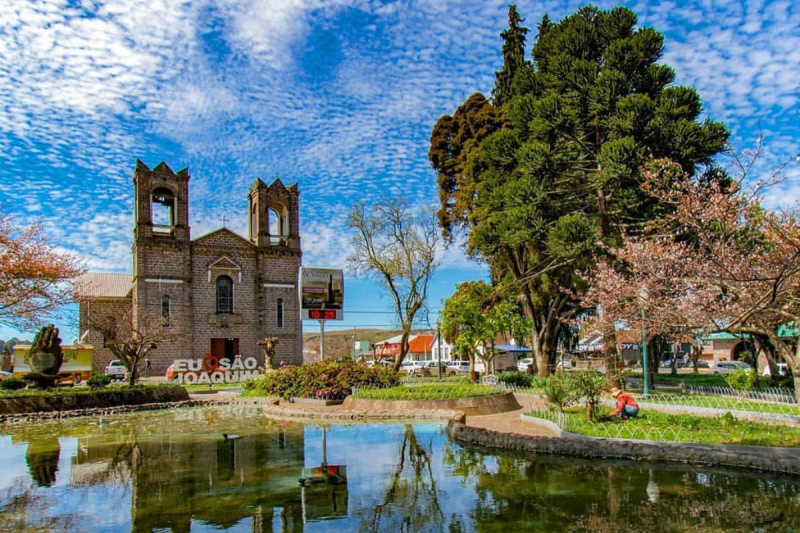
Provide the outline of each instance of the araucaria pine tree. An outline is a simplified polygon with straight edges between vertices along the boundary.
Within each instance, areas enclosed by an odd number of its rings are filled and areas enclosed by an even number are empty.
[[[432,133],[429,157],[438,175],[441,204],[438,217],[447,237],[463,231],[469,255],[489,263],[493,280],[514,288],[532,325],[530,341],[539,374],[544,376],[554,358],[560,327],[580,309],[579,295],[586,287],[584,278],[576,272],[592,270],[598,245],[618,242],[622,223],[634,228],[659,214],[664,208],[640,189],[640,166],[651,158],[669,158],[694,177],[713,170],[713,157],[724,149],[729,133],[724,126],[709,119],[698,121],[703,106],[695,89],[674,85],[675,71],[660,61],[664,51],[663,36],[653,28],[637,26],[637,16],[626,7],[604,11],[590,5],[556,23],[545,16],[539,25],[530,61],[519,58],[528,32],[514,5],[509,8],[509,29],[503,33],[503,62],[491,102],[478,93],[471,96],[452,116],[441,116]]]

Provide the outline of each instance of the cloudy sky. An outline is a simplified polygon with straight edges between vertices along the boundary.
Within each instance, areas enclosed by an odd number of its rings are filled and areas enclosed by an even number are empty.
[[[435,178],[426,157],[431,129],[440,115],[450,113],[474,91],[490,92],[500,62],[500,32],[507,24],[506,0],[0,0],[0,202],[25,222],[40,218],[56,245],[81,255],[93,271],[129,272],[133,211],[131,178],[137,157],[152,167],[163,160],[175,170],[188,167],[192,176],[190,214],[193,236],[218,228],[224,215],[231,229],[244,233],[246,226],[246,192],[255,177],[300,184],[304,265],[343,267],[349,240],[342,222],[354,201],[403,196],[415,203],[436,202]],[[750,148],[761,131],[765,137],[764,171],[800,152],[800,5],[792,0],[701,0],[620,2],[638,12],[640,22],[666,34],[666,62],[676,68],[679,83],[699,89],[707,114],[732,129],[737,148]],[[350,280],[347,285],[347,320],[337,327],[392,325],[392,314],[370,284]],[[451,249],[434,285],[431,321],[456,282],[483,277],[485,270]],[[532,29],[545,12],[557,20],[584,4],[576,1],[518,1],[519,11]],[[800,162],[787,166],[788,181],[769,194],[773,206],[788,205],[800,194]],[[600,1],[607,9],[619,3]]]

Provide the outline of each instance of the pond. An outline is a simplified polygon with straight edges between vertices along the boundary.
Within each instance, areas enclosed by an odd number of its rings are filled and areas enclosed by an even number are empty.
[[[800,479],[754,473],[626,462],[611,462],[487,453],[450,443],[441,424],[409,423],[322,426],[269,419],[256,407],[233,406],[148,412],[108,418],[73,419],[60,425],[0,428],[0,531],[185,532],[235,531],[240,532],[316,532],[339,531],[436,532],[583,531],[612,532],[641,531],[800,531]]]

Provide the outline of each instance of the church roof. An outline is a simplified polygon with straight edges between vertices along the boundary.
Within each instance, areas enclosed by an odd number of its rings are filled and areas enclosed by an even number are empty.
[[[75,292],[78,297],[99,298],[124,298],[130,296],[133,283],[133,276],[129,274],[87,273],[78,277],[74,282]]]
[[[231,236],[235,238],[235,239],[248,247],[255,247],[255,245],[244,237],[233,231],[225,227],[219,228],[196,238],[192,239],[192,244],[204,244],[200,241],[211,240],[215,235],[220,234],[226,234]]]

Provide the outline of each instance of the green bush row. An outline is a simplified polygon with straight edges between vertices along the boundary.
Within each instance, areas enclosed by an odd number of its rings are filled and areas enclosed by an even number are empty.
[[[14,377],[10,377],[0,382],[0,389],[8,391],[13,391],[17,390],[24,389],[27,385],[25,381],[19,378]]]
[[[512,372],[504,372],[498,374],[498,380],[504,384],[518,388],[530,388],[543,389],[546,385],[548,378],[541,378],[536,376],[530,375],[525,372],[514,371]]]
[[[113,393],[123,391],[141,390],[159,388],[168,388],[177,387],[178,385],[163,383],[165,384],[138,384],[133,387],[123,384],[117,384],[101,388],[95,388],[79,386],[77,387],[58,387],[45,390],[28,388],[13,390],[3,389],[0,386],[1,393],[0,398],[41,397],[75,396],[97,394]],[[15,378],[10,378],[2,383],[8,381]]]

